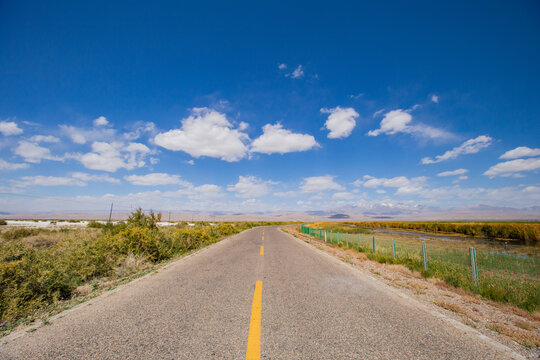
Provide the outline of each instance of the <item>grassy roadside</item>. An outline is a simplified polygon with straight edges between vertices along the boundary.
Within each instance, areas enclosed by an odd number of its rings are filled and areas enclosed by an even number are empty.
[[[194,226],[182,224],[165,228],[157,228],[158,217],[154,214],[146,215],[139,210],[132,213],[126,223],[104,225],[98,228],[55,230],[33,229],[7,229],[0,234],[0,336],[4,336],[19,325],[28,324],[41,318],[43,323],[47,323],[47,317],[56,313],[155,270],[169,261],[219,241],[224,238],[253,227],[266,224],[253,222],[209,224],[199,223]]]
[[[399,264],[406,266],[410,270],[419,272],[426,278],[437,278],[452,286],[476,293],[488,299],[517,306],[532,313],[540,308],[540,263],[537,257],[515,256],[496,251],[498,249],[488,246],[484,249],[477,249],[479,272],[478,280],[474,281],[471,276],[470,261],[468,253],[468,245],[457,242],[429,241],[427,248],[427,260],[428,266],[425,270],[422,254],[422,241],[418,239],[411,239],[401,238],[396,242],[396,255],[394,256],[392,248],[392,237],[377,235],[375,251],[372,246],[372,236],[360,233],[350,236],[350,232],[343,234],[341,228],[348,226],[337,223],[318,223],[304,226],[304,230],[321,239],[325,238],[343,248],[349,248],[365,254],[369,259],[380,263]],[[339,230],[342,236],[336,235],[334,228]],[[328,233],[328,225],[334,232]]]
[[[299,231],[299,225],[287,225],[280,227],[283,231],[357,268],[369,273],[380,281],[403,292],[429,306],[437,306],[438,310],[487,336],[494,337],[500,342],[504,342],[527,357],[537,359],[540,343],[540,310],[531,313],[512,305],[489,300],[469,291],[450,285],[438,278],[425,277],[420,271],[411,270],[404,265],[400,264],[381,263],[368,257],[369,253],[362,252],[331,243]],[[512,341],[507,343],[505,338]]]

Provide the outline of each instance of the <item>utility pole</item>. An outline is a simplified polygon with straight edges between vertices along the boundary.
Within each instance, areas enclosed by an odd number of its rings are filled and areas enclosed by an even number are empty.
[[[169,215],[168,222],[170,223],[171,216],[171,212],[169,210]]]
[[[113,203],[111,203],[110,214],[109,213],[109,218],[108,222],[110,223],[111,222],[112,214],[113,207]]]

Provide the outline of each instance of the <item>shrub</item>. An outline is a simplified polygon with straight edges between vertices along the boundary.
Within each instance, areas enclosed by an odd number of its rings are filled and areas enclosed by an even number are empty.
[[[113,279],[123,276],[129,276],[154,264],[217,241],[221,238],[261,224],[259,223],[229,223],[212,226],[200,223],[193,227],[158,229],[159,214],[151,212],[147,216],[139,209],[131,214],[127,222],[101,224],[95,221],[88,224],[88,228],[102,228],[102,233],[85,230],[92,236],[84,236],[83,230],[71,231],[19,228],[2,232],[2,237],[7,240],[0,242],[0,323],[6,321],[5,326],[0,326],[0,330],[12,327],[16,322],[61,300],[68,299],[75,295],[80,295],[80,289],[95,279]],[[57,239],[42,247],[38,241],[28,241],[20,239],[45,232],[50,236],[57,235]]]

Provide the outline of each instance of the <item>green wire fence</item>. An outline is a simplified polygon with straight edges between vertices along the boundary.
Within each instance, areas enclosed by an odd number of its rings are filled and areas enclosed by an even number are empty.
[[[456,246],[452,243],[447,243],[424,241],[398,241],[388,236],[375,236],[371,234],[361,233],[340,232],[301,225],[301,231],[324,241],[366,253],[375,260],[390,263],[403,264],[414,270],[422,271],[426,276],[439,278],[455,286],[469,289],[492,299],[512,303],[529,310],[535,310],[540,304],[540,258],[482,249],[469,248],[465,246]]]

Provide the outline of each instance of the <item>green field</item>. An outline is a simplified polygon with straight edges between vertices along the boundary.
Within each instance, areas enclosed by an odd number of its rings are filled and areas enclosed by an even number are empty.
[[[492,300],[512,304],[531,312],[537,311],[540,304],[540,258],[536,247],[512,247],[512,252],[506,252],[502,246],[485,243],[476,243],[468,241],[451,241],[431,240],[425,241],[426,247],[427,270],[425,269],[422,248],[422,239],[405,236],[367,233],[367,231],[357,232],[347,224],[331,223],[317,223],[300,226],[301,230],[322,240],[326,240],[342,247],[348,247],[365,253],[370,259],[383,263],[402,264],[413,270],[419,271],[426,277],[438,278],[451,285],[471,291]],[[475,247],[478,277],[475,282],[472,277],[471,259],[469,253],[469,247]],[[395,258],[393,246],[395,240]],[[375,251],[372,250],[375,242]]]

